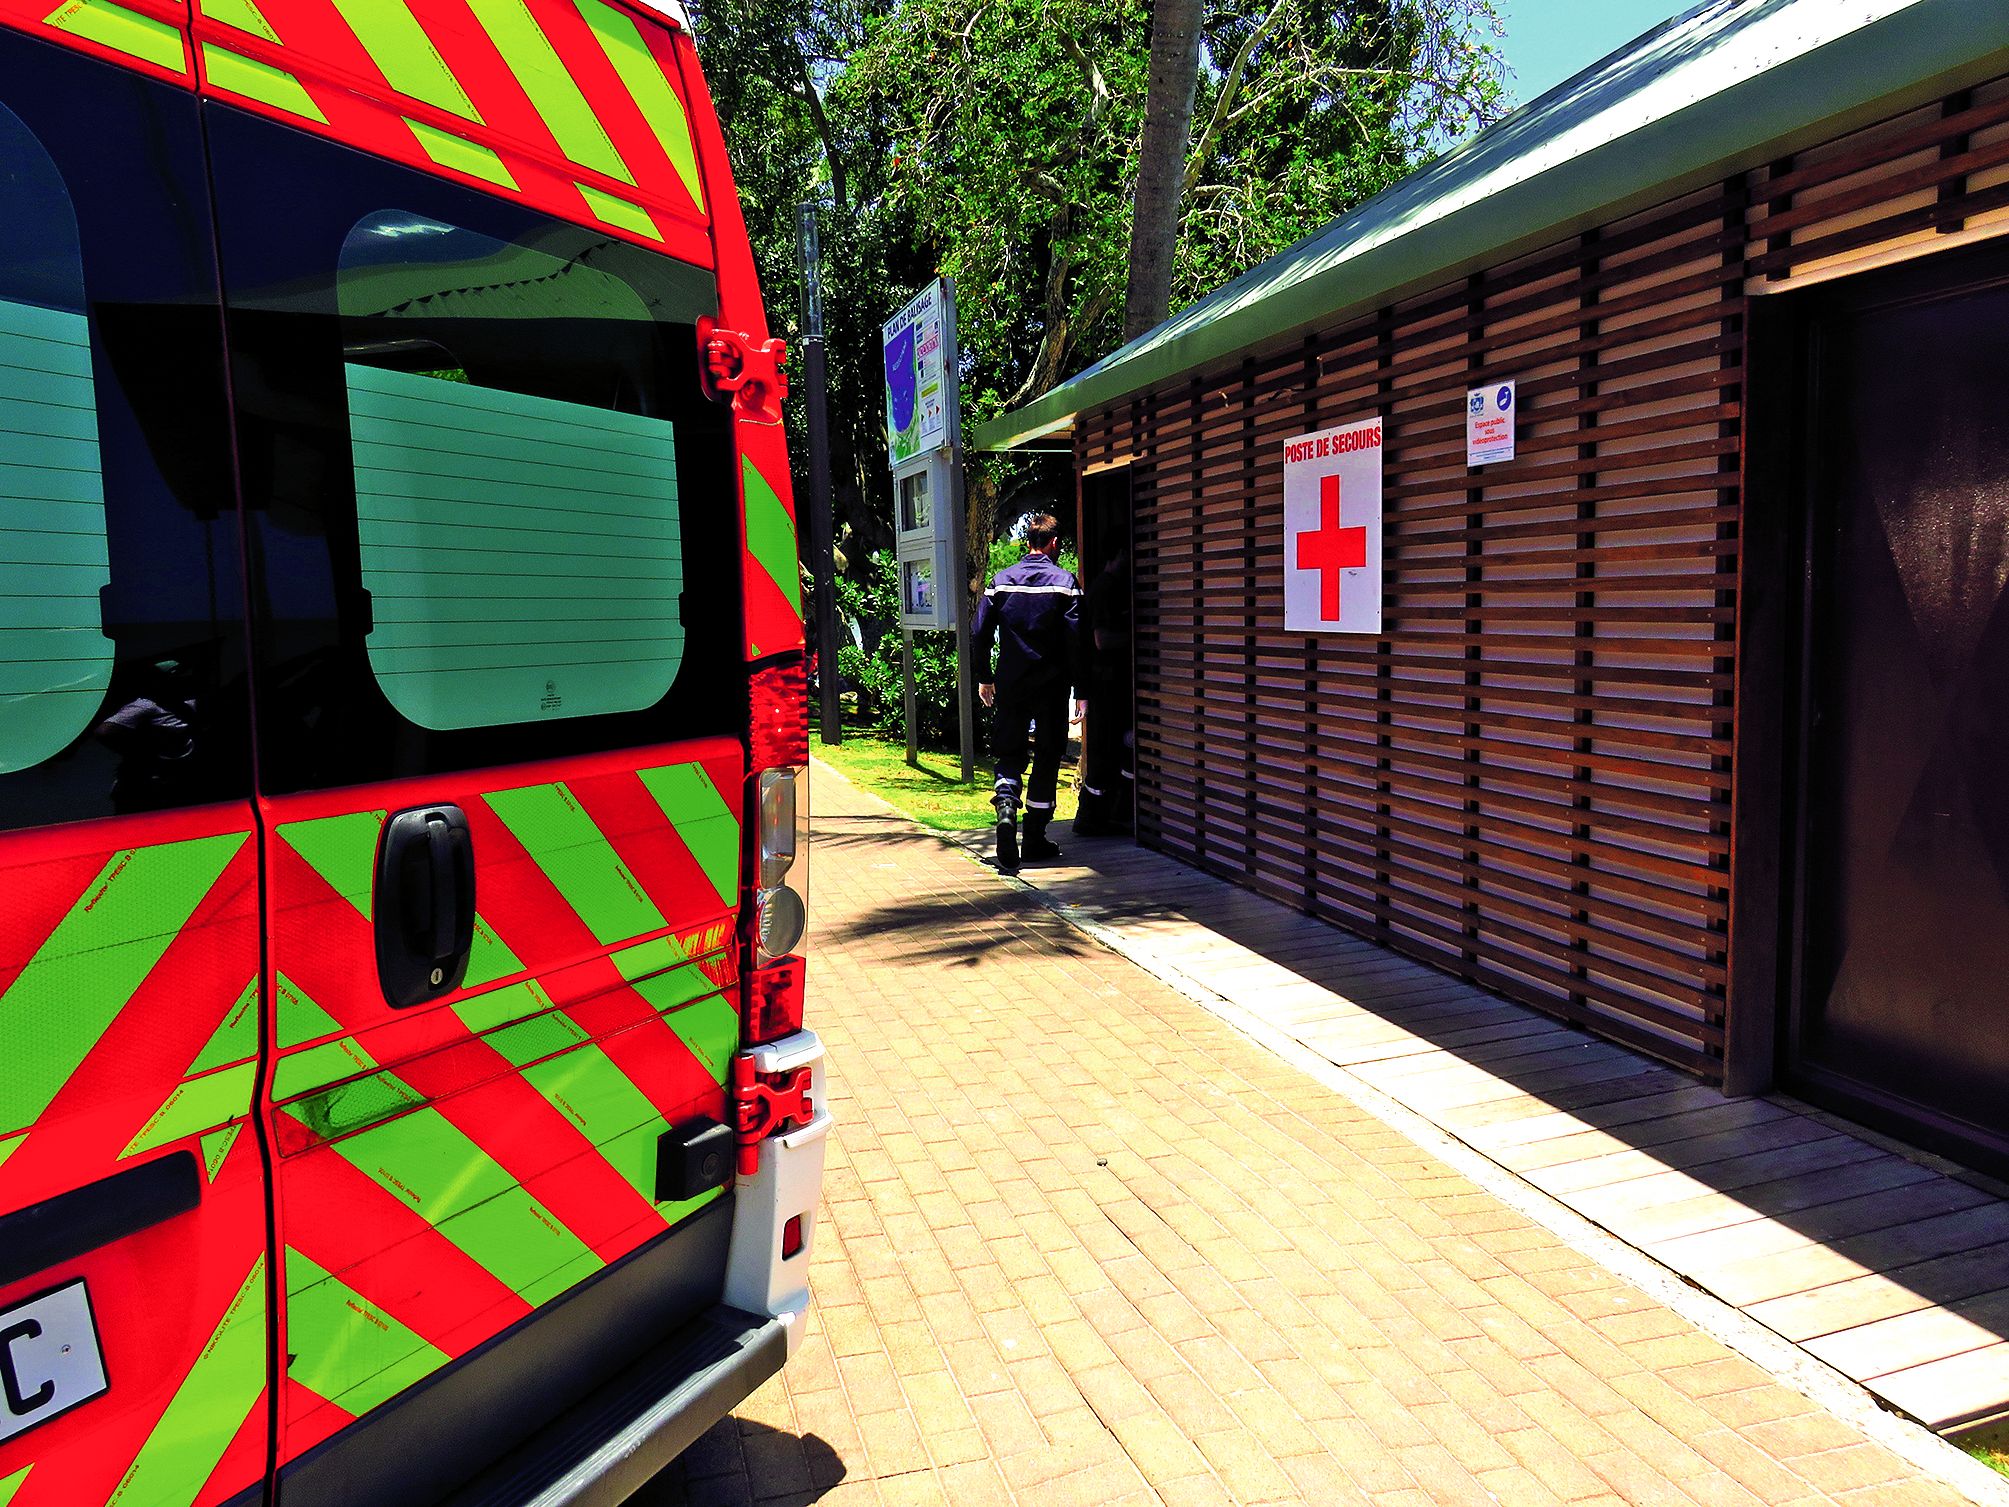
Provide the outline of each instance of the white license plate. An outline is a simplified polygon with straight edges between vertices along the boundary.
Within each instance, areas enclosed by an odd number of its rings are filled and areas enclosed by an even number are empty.
[[[14,1437],[107,1392],[108,1384],[90,1302],[84,1282],[80,1279],[0,1312],[0,1442]]]

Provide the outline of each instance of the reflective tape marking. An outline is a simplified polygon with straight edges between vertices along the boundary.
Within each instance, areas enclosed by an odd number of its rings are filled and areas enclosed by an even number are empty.
[[[577,8],[612,63],[700,211],[705,203],[702,182],[687,113],[633,19],[598,0],[578,0]]]
[[[722,903],[735,904],[738,896],[741,832],[739,819],[704,767],[694,762],[638,771],[638,776],[707,876]]]
[[[569,159],[631,185],[635,179],[577,84],[523,0],[467,0],[489,38],[503,58],[519,86]]]
[[[263,1392],[265,1383],[265,1259],[259,1254],[214,1332],[106,1506],[193,1502]]]
[[[189,69],[179,28],[105,0],[69,0],[44,18],[45,24],[94,42],[109,49],[135,57],[185,77]]]
[[[484,799],[602,946],[615,944],[664,927],[665,918],[570,791],[560,783],[489,793]]]
[[[640,206],[584,183],[574,183],[592,214],[606,225],[660,242],[664,238],[647,211]]]
[[[312,97],[295,76],[261,61],[238,54],[215,44],[205,42],[202,47],[203,64],[209,81],[221,89],[265,104],[295,116],[326,125],[326,118]]]
[[[447,1364],[452,1358],[290,1245],[285,1249],[286,1304],[290,1379],[354,1415],[364,1415]]]
[[[353,34],[394,90],[481,125],[482,117],[404,0],[333,0]]]
[[[498,154],[486,147],[449,132],[406,117],[405,124],[435,164],[516,191],[520,187]]]
[[[802,610],[801,587],[797,555],[798,546],[796,526],[777,490],[750,459],[743,457],[743,489],[745,497],[745,525],[748,551],[786,598],[792,611],[799,616]]]
[[[0,1059],[9,1065],[0,1079],[0,1129],[26,1128],[36,1120],[83,1063],[185,927],[247,839],[246,832],[116,852],[0,998]]]

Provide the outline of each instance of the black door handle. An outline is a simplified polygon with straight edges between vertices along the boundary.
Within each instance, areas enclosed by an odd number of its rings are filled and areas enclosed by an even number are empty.
[[[377,859],[374,905],[377,963],[385,999],[396,1008],[419,1004],[457,990],[465,976],[472,944],[475,909],[475,869],[470,830],[464,813],[455,805],[412,808],[392,815],[384,826]]]

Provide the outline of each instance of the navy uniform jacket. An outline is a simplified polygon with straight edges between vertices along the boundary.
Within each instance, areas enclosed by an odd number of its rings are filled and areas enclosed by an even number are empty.
[[[989,669],[993,645],[999,645],[995,683],[1015,691],[1042,688],[1058,680],[1070,685],[1079,685],[1080,627],[1080,589],[1074,575],[1036,551],[997,574],[980,602],[976,619],[974,647],[979,683],[994,683]]]

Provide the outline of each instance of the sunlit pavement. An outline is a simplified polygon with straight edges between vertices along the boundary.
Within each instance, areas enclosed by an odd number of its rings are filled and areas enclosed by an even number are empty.
[[[811,1275],[817,1304],[799,1356],[638,1500],[646,1507],[686,1503],[1102,1503],[1647,1504],[1849,1503],[1853,1507],[1928,1507],[1962,1500],[1450,1170],[1405,1137],[1267,1053],[1125,960],[1094,945],[963,853],[819,768],[815,781],[811,1023],[831,1046],[831,1104],[839,1118]]]

